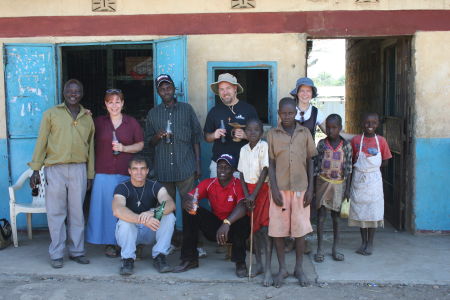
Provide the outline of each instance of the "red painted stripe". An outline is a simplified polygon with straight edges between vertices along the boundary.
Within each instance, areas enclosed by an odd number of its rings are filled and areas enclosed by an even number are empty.
[[[450,30],[450,10],[402,10],[398,11],[323,11],[301,12],[247,13],[177,14],[143,15],[74,16],[55,16],[8,18],[0,18],[0,37],[68,36],[153,35],[217,34],[244,33],[306,33],[314,37],[380,36],[391,35],[410,35],[417,31],[443,31]]]

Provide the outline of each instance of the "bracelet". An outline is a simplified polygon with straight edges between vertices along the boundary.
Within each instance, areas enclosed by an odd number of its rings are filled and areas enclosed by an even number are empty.
[[[223,223],[228,225],[231,226],[231,223],[226,217],[223,221]]]

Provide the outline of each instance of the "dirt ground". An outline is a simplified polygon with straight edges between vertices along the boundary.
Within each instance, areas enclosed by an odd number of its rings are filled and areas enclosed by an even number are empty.
[[[38,300],[43,299],[55,300],[64,299],[149,299],[180,299],[201,300],[268,299],[328,299],[367,300],[384,299],[389,300],[408,299],[412,300],[425,299],[429,300],[440,299],[450,299],[450,286],[424,285],[391,285],[357,284],[316,284],[305,288],[292,284],[288,284],[278,289],[273,287],[267,288],[261,287],[257,280],[247,283],[202,283],[174,281],[141,281],[135,278],[116,280],[97,280],[90,278],[68,279],[45,277],[38,277],[34,278],[0,275],[0,299]]]

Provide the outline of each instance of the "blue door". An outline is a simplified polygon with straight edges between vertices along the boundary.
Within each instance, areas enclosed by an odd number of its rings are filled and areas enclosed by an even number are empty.
[[[10,181],[14,182],[28,167],[26,163],[31,160],[43,112],[56,104],[55,49],[53,45],[41,44],[11,44],[5,46],[5,75],[8,145]],[[31,200],[31,192],[28,186],[15,197],[20,201],[26,202]],[[47,223],[45,215],[40,215],[33,219],[34,225],[43,226]],[[25,217],[21,213],[18,220],[18,227],[25,227]],[[6,202],[1,202],[2,207]]]
[[[158,40],[154,41],[154,78],[161,74],[169,74],[172,78],[175,84],[176,90],[176,96],[178,101],[184,102],[188,102],[187,87],[187,62],[186,39],[185,35],[180,37],[176,37]],[[161,100],[155,88],[155,94],[156,104],[160,104]]]

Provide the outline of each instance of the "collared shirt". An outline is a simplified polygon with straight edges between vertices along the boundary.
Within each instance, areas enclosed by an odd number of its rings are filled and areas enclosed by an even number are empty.
[[[122,152],[117,155],[113,155],[112,150],[112,134],[114,130],[118,141],[125,146],[132,145],[139,142],[143,142],[144,138],[142,129],[138,122],[133,117],[123,114],[122,117],[122,123],[115,130],[109,115],[100,116],[95,119],[95,172],[105,174],[120,174],[129,176],[128,169],[128,164],[134,154],[130,153]]]
[[[204,133],[212,133],[221,126],[221,120],[223,120],[226,130],[225,143],[221,143],[221,139],[216,139],[213,143],[212,156],[212,160],[216,161],[219,156],[223,154],[232,154],[239,162],[240,149],[248,142],[245,140],[238,142],[233,141],[231,134],[233,128],[228,123],[238,123],[242,125],[245,125],[247,121],[252,118],[258,118],[258,115],[254,107],[250,104],[240,99],[234,106],[227,106],[220,101],[208,112],[205,124],[203,129]]]
[[[34,170],[39,170],[43,165],[50,166],[59,164],[82,163],[87,163],[87,179],[94,179],[94,134],[95,132],[94,123],[91,116],[86,113],[86,109],[80,105],[80,111],[74,121],[71,113],[65,104],[62,103],[51,108],[44,112],[32,160],[28,165]]]
[[[268,145],[267,141],[259,140],[252,150],[249,144],[247,144],[241,148],[240,153],[240,157],[238,165],[238,171],[243,173],[244,177],[246,183],[255,184],[258,182],[260,175],[262,171],[265,167],[269,167]],[[268,182],[268,177],[266,177],[265,182]]]
[[[323,112],[319,109],[317,109],[317,112],[316,125],[319,125],[326,121],[326,117]],[[310,104],[308,108],[304,113],[303,117],[304,121],[305,121],[309,120],[311,116],[312,110],[313,105]],[[300,112],[301,112],[299,108],[297,107],[296,106],[297,113],[295,117],[296,120],[299,121],[301,120],[301,116]]]
[[[337,148],[335,149],[329,144],[326,138],[319,141],[317,147],[318,155],[314,158],[315,168],[314,174],[324,176],[329,179],[333,180],[340,179],[347,179],[352,171],[352,148],[349,142],[341,137],[341,141]],[[331,169],[336,169],[337,167],[340,171],[334,176],[327,171]],[[340,149],[342,149],[344,154],[343,157],[338,157],[340,154]],[[324,160],[329,162],[329,166],[324,165]],[[338,162],[339,166],[332,166],[333,163],[337,164]]]
[[[145,141],[147,145],[155,134],[161,130],[165,130],[167,125],[167,121],[170,120],[173,134],[173,142],[169,144],[166,143],[165,139],[161,139],[155,147],[155,160],[154,165],[155,175],[159,182],[170,182],[181,181],[193,175],[196,169],[196,160],[193,145],[199,143],[201,138],[201,128],[196,115],[190,104],[181,102],[177,102],[171,107],[167,109],[163,102],[149,111],[146,121],[145,136]]]
[[[280,123],[277,128],[273,128],[268,132],[269,154],[269,158],[275,160],[276,166],[276,173],[277,185],[280,190],[293,191],[304,191],[308,188],[307,165],[307,160],[317,155],[317,151],[309,129],[297,123],[292,136],[287,133]]]
[[[209,178],[202,181],[200,183],[196,188],[198,188],[198,199],[208,198],[213,214],[221,220],[223,220],[229,216],[236,206],[241,200],[245,198],[243,190],[239,179],[232,177],[229,183],[224,187],[221,186],[217,178]],[[189,194],[193,196],[195,192],[194,188]]]

